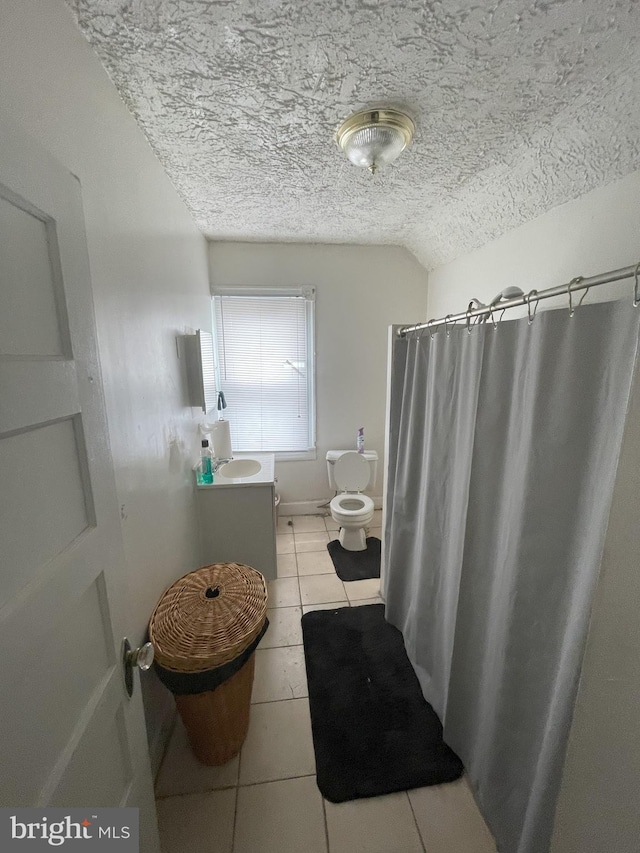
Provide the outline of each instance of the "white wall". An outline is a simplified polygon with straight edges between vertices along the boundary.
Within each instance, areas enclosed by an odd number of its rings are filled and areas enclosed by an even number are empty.
[[[196,413],[185,406],[183,366],[176,356],[175,335],[199,326],[210,327],[206,243],[91,49],[82,37],[62,0],[0,0],[0,123],[18,123],[81,180],[101,360],[129,580],[129,637],[135,644],[143,638],[152,608],[167,584],[198,564],[197,537],[190,466],[196,443]],[[149,734],[154,741],[168,706],[166,691],[146,675]]]
[[[577,275],[588,276],[636,263],[640,258],[640,171],[560,206],[472,252],[431,272],[429,278],[428,316],[433,319],[464,310],[473,296],[486,303],[507,286],[517,286],[527,292],[534,288],[540,290],[567,282]],[[632,283],[598,288],[587,295],[586,301],[632,294]],[[566,297],[541,302],[540,309],[567,304]]]
[[[316,358],[317,456],[316,461],[277,462],[278,489],[284,503],[326,499],[332,495],[328,485],[325,456],[327,449],[355,448],[357,428],[365,426],[365,447],[383,454],[386,381],[387,327],[393,323],[410,323],[425,318],[427,273],[405,249],[388,246],[374,246],[234,243],[215,242],[210,244],[211,279],[213,287],[237,285],[260,286],[312,285],[316,286]],[[382,495],[382,467],[380,463],[377,483],[367,491],[374,496]]]

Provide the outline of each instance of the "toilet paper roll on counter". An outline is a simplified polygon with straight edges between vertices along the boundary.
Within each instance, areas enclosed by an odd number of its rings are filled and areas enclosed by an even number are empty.
[[[230,432],[230,421],[220,419],[207,427],[207,431],[210,432],[213,452],[214,457],[219,458],[232,458],[232,450]]]

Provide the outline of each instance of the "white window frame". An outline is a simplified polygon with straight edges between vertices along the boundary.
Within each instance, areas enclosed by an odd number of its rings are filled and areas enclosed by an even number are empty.
[[[249,453],[256,452],[273,453],[277,461],[315,460],[317,456],[316,437],[316,383],[315,379],[316,365],[315,338],[315,287],[306,285],[294,287],[259,287],[238,285],[212,288],[212,324],[214,340],[214,350],[216,381],[217,388],[221,390],[220,365],[218,351],[217,328],[215,305],[215,297],[220,296],[273,297],[303,297],[306,301],[306,329],[307,351],[311,364],[307,372],[307,383],[309,422],[309,439],[312,446],[306,451],[247,451],[237,448],[237,453]]]

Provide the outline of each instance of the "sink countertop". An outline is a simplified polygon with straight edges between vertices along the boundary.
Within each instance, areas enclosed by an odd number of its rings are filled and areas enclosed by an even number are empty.
[[[242,453],[234,453],[233,459],[254,459],[262,464],[261,470],[257,473],[253,475],[245,477],[228,478],[221,475],[219,470],[214,475],[214,482],[211,484],[196,484],[197,488],[206,490],[225,487],[252,486],[266,484],[272,484],[274,480],[275,456],[273,453],[259,453],[246,452]]]

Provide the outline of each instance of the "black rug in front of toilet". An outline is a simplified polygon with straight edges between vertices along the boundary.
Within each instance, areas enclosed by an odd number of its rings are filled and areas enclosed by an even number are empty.
[[[463,774],[462,762],[443,740],[442,726],[436,713],[424,698],[416,675],[406,653],[401,632],[384,620],[384,606],[376,604],[309,612],[301,617],[318,787],[325,798],[335,803],[453,781]]]
[[[367,547],[362,551],[350,551],[345,549],[337,539],[328,543],[327,547],[338,576],[342,581],[353,581],[380,577],[381,553],[381,541],[375,537],[368,537],[366,541]]]

